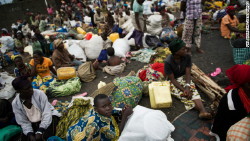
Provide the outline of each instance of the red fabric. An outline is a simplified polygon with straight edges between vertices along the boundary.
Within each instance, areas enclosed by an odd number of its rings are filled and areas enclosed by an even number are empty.
[[[143,70],[139,72],[139,78],[143,81],[147,80],[146,79],[146,70]]]
[[[229,11],[235,10],[235,7],[233,6],[228,6],[226,9],[227,14]]]
[[[250,99],[246,94],[242,88],[241,87],[238,91],[238,93],[243,104],[245,109],[247,112],[248,113],[250,113]]]
[[[224,89],[227,91],[227,92],[232,89],[238,88],[243,84],[250,82],[250,65],[236,65],[226,71],[226,75],[227,75],[232,84],[232,85],[229,86]]]
[[[156,63],[150,65],[152,69],[160,72],[165,76],[164,65],[164,63],[160,63],[156,62]]]

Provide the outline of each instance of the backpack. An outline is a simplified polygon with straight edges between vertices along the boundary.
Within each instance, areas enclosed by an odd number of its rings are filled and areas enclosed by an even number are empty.
[[[93,80],[93,78],[94,80],[96,76],[95,71],[93,67],[93,66],[92,62],[88,62],[81,64],[78,68],[77,75],[81,80],[85,82],[89,82]]]

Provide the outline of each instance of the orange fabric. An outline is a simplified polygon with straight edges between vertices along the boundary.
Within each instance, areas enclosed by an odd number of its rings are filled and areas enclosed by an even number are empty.
[[[46,76],[51,76],[49,67],[53,65],[52,61],[51,60],[51,59],[44,57],[43,56],[44,60],[42,64],[38,64],[36,67],[36,71],[38,75],[42,78]],[[30,65],[33,66],[34,66],[34,59],[33,59],[30,61]]]
[[[227,24],[229,24],[233,27],[237,28],[237,26],[239,23],[239,22],[236,16],[234,16],[234,19],[231,19],[229,15],[227,15],[223,17],[221,23],[221,29],[220,27],[221,31],[221,36],[226,37],[224,38],[228,38],[232,37],[230,35],[231,31],[228,29]]]

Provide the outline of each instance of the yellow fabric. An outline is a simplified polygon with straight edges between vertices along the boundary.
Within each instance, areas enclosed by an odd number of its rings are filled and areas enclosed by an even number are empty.
[[[52,61],[51,60],[51,59],[44,57],[43,58],[44,60],[42,64],[37,64],[36,69],[37,74],[42,78],[46,76],[51,76],[49,67],[53,65]],[[33,66],[34,66],[34,59],[33,59],[30,61],[30,65]]]
[[[228,29],[227,24],[230,24],[232,27],[237,28],[237,26],[239,23],[239,22],[236,16],[234,16],[234,19],[231,19],[229,15],[224,16],[222,19],[221,26],[220,30],[221,28],[221,36],[225,37],[223,38],[228,38],[228,40],[231,36],[230,35],[231,31]]]

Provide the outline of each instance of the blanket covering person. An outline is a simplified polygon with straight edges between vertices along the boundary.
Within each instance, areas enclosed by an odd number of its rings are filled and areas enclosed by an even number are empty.
[[[211,134],[215,136],[221,140],[226,140],[226,135],[229,128],[234,124],[239,121],[243,118],[247,116],[248,113],[250,113],[250,66],[248,65],[236,65],[226,71],[226,73],[232,84],[225,89],[228,91],[228,94],[223,96],[223,97],[220,102],[217,113],[215,117],[213,125],[211,130]]]

